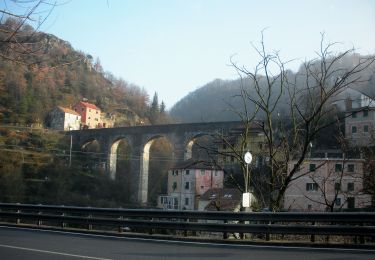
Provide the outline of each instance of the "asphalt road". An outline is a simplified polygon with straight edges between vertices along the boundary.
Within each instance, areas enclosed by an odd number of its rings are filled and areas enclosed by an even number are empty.
[[[79,258],[88,259],[192,259],[207,259],[214,260],[229,259],[233,260],[242,259],[251,259],[262,260],[266,259],[283,260],[332,260],[375,259],[375,251],[361,250],[335,249],[283,248],[278,247],[250,246],[238,246],[199,244],[182,242],[160,241],[88,235],[36,230],[32,230],[4,227],[0,227],[0,260],[13,259],[75,259]]]

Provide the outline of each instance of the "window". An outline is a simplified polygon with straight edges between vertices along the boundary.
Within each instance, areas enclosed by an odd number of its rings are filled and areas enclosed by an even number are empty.
[[[227,149],[227,145],[225,144],[223,144],[223,150],[226,150]]]
[[[369,132],[369,126],[368,125],[364,125],[363,130],[363,132],[367,132],[365,133]]]
[[[341,183],[335,183],[334,187],[335,185],[335,191],[341,191]]]
[[[311,164],[309,165],[309,169],[312,173],[313,172],[316,170],[316,164]]]
[[[363,117],[368,117],[368,110],[364,110],[363,113]]]
[[[173,190],[176,190],[177,188],[177,182],[173,182],[172,187]]]
[[[189,198],[185,198],[185,205],[189,205]]]
[[[357,127],[356,126],[352,126],[352,134],[358,133],[357,132]]]
[[[218,175],[218,171],[215,171],[214,174],[215,177],[219,176]]]
[[[316,191],[318,190],[318,186],[317,183],[306,183],[306,191]]]
[[[205,174],[205,170],[201,170],[201,175],[204,176]]]
[[[335,204],[336,206],[340,206],[341,204],[341,198],[336,198],[335,200]]]
[[[231,156],[231,162],[234,162],[235,158],[234,156]]]
[[[353,197],[348,197],[347,199],[348,209],[352,209],[355,208],[355,198]]]
[[[357,112],[352,112],[352,118],[357,118]]]
[[[348,183],[347,186],[347,191],[354,191],[354,183]]]
[[[189,175],[190,173],[189,169],[188,171],[187,169],[185,172],[186,175]]]
[[[348,169],[347,167],[348,172],[354,172],[355,167],[354,164],[348,164]]]
[[[172,172],[172,176],[178,176],[178,170],[173,170]]]
[[[201,189],[204,189],[204,186],[200,186]]]
[[[185,182],[185,189],[188,190],[189,190],[190,186],[190,182]]]
[[[91,117],[88,117],[88,119],[91,119]]]
[[[312,205],[310,204],[308,204],[307,208],[308,210],[312,210]]]
[[[81,111],[84,111],[84,108],[81,108]]]
[[[335,172],[342,172],[342,164],[335,164]]]

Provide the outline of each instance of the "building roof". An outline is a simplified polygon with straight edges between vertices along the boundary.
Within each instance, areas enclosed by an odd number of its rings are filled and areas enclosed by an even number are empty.
[[[375,110],[375,107],[358,107],[360,108],[355,108],[349,109],[345,111],[346,113],[359,112],[366,110]]]
[[[375,99],[375,90],[370,84],[366,85],[368,84],[365,85],[349,87],[352,89],[372,99]]]
[[[79,114],[75,111],[71,109],[59,106],[57,108],[65,113],[67,113],[79,116],[81,115]]]
[[[192,159],[177,163],[172,167],[170,168],[173,170],[192,169],[199,169],[216,170],[220,170],[220,168],[209,162],[200,160],[200,161]]]
[[[200,200],[206,200],[210,201],[208,205],[205,208],[205,210],[210,211],[234,211],[242,201],[241,194],[241,193],[238,189],[220,188],[212,188],[205,192],[200,198]]]
[[[81,104],[86,107],[97,110],[101,111],[99,110],[102,110],[95,105],[87,102],[80,101],[79,104]]]

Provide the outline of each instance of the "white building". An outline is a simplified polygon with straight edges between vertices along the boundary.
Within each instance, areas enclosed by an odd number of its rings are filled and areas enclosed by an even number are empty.
[[[70,130],[79,130],[80,128],[81,121],[81,117],[78,113],[71,109],[58,106],[50,112],[51,120],[51,128],[57,130],[69,131]]]
[[[284,209],[295,211],[325,211],[330,209],[330,205],[334,209],[344,209],[363,208],[371,206],[371,196],[363,193],[363,178],[364,174],[363,170],[364,160],[362,159],[329,158],[326,153],[323,158],[310,158],[305,161],[296,174],[293,181],[289,185],[284,196]],[[288,165],[289,169],[295,166],[296,161],[291,161]]]

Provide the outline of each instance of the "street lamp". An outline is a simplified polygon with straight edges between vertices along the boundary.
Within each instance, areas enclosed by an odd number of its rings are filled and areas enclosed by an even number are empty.
[[[244,156],[244,160],[246,164],[246,168],[245,183],[245,193],[243,193],[243,197],[242,206],[246,208],[250,207],[251,201],[251,195],[248,188],[250,177],[249,169],[249,165],[252,161],[252,155],[250,152],[246,152]]]

